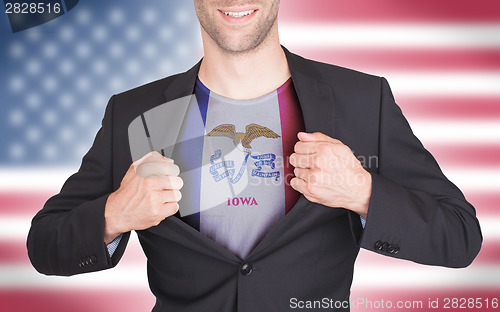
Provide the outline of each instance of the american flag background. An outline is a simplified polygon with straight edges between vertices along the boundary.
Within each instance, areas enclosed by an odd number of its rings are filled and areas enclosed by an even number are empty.
[[[474,263],[466,269],[452,269],[419,265],[362,250],[357,261],[351,297],[353,311],[401,310],[406,311],[500,311],[500,120],[500,0],[282,0],[279,19],[281,41],[290,50],[306,57],[386,77],[414,132],[437,159],[446,175],[461,188],[468,200],[476,207],[484,237],[483,248]],[[150,311],[154,304],[154,297],[149,291],[146,274],[146,260],[134,235],[119,265],[111,270],[70,277],[48,277],[37,273],[29,263],[25,243],[31,219],[49,197],[58,192],[66,178],[75,171],[97,132],[107,101],[111,95],[189,68],[203,56],[199,28],[191,0],[94,1],[86,0],[59,18],[28,30],[12,33],[7,15],[2,12],[0,23],[0,311],[75,312]]]

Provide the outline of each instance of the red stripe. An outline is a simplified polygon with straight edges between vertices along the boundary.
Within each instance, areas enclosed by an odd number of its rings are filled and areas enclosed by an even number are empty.
[[[445,289],[433,287],[425,289],[415,289],[410,279],[407,287],[394,289],[384,287],[384,281],[380,281],[380,286],[375,289],[369,288],[360,289],[353,287],[351,294],[351,311],[362,312],[387,311],[424,312],[434,311],[439,312],[447,311],[488,312],[499,311],[500,304],[500,289],[494,288],[485,288]],[[410,307],[401,309],[395,308],[399,301],[403,301],[403,306],[407,300]],[[438,300],[437,308],[429,307],[429,301],[433,301]],[[376,308],[376,305],[382,305],[382,299],[385,303],[385,308]],[[457,298],[458,307],[453,305],[453,298]],[[464,302],[460,298],[465,298],[465,305],[459,306]],[[417,301],[414,307],[411,307],[413,301]],[[423,304],[419,307],[417,306],[419,301]],[[388,304],[393,304],[392,308],[387,307]],[[471,306],[466,305],[471,303]],[[470,297],[471,302],[468,301]]]
[[[0,242],[0,265],[22,265],[31,266],[28,257],[24,241],[6,241],[4,240]],[[387,257],[368,251],[362,251],[357,261],[358,265],[369,265],[378,264],[382,265],[409,266],[409,269],[414,268],[414,264],[410,262],[402,260]],[[500,258],[500,241],[490,240],[485,240],[480,253],[474,263],[479,264],[496,264]],[[125,253],[120,261],[120,265],[141,265],[146,263],[146,258],[141,248],[138,244],[129,244]],[[481,216],[478,217],[481,221]]]
[[[314,49],[305,46],[303,47],[294,47],[293,52],[308,58],[331,64],[335,64],[344,67],[352,68],[361,71],[383,74],[389,70],[393,71],[464,71],[468,70],[483,71],[496,71],[500,70],[500,50],[486,49],[479,50],[473,49],[466,50],[450,49],[350,49],[329,48]]]
[[[384,287],[384,281],[381,281],[379,288],[353,288],[351,295],[351,311],[361,312],[386,311],[455,311],[488,312],[498,311],[498,306],[492,306],[492,302],[498,302],[500,289],[490,288],[443,289],[439,288],[418,289],[411,286],[411,281],[408,281],[408,286],[395,289]],[[33,312],[31,311],[42,312],[69,311],[74,312],[98,312],[121,311],[125,312],[150,311],[154,305],[155,300],[152,294],[147,290],[124,290],[100,289],[92,291],[84,290],[61,290],[50,291],[15,290],[5,290],[0,292],[0,301],[2,305],[2,311]],[[395,306],[398,301],[421,301],[423,306],[417,307],[400,309],[392,308],[374,308],[382,303],[382,299],[387,306],[389,300]],[[452,308],[451,298],[459,298],[472,299],[476,305],[472,307],[458,308]],[[429,308],[429,301],[434,301],[438,299],[439,307],[435,309]],[[283,302],[284,307],[289,308],[289,302]],[[314,298],[296,298],[300,300],[310,300]],[[477,309],[480,301],[483,306]],[[449,308],[444,306],[449,301]]]
[[[42,192],[16,191],[6,193],[8,192],[2,191],[4,192],[0,192],[0,215],[10,215],[15,214],[30,215],[34,216],[36,212],[43,208],[44,203],[55,194],[49,194]]]
[[[371,1],[361,0],[318,0],[314,1],[304,0],[297,0],[293,1],[282,1],[280,7],[280,21],[306,21],[360,22],[366,23],[379,22],[479,22],[498,22],[500,18],[500,2],[496,0],[429,0],[411,1],[389,0],[375,0]]]
[[[408,268],[408,270],[414,270],[418,269],[415,263],[378,254],[368,250],[362,250],[359,255],[355,265],[360,266],[368,266],[379,265],[382,267],[388,267],[392,266],[402,268]],[[497,265],[500,258],[500,241],[490,240],[484,241],[480,252],[473,263],[476,265]]]
[[[300,196],[300,193],[293,189],[290,185],[290,181],[294,176],[293,172],[294,168],[289,162],[289,157],[294,151],[294,145],[298,140],[297,133],[305,130],[303,118],[297,95],[290,78],[288,82],[277,90],[280,115],[283,152],[284,161],[285,205],[285,213],[289,212]]]
[[[27,253],[25,241],[13,240],[8,240],[2,239],[0,242],[0,264],[13,264],[17,265],[21,264],[31,266]],[[127,248],[125,253],[120,261],[121,264],[129,265],[140,264],[140,263],[145,264],[146,262],[146,258],[139,244],[129,244]]]
[[[154,305],[155,299],[148,289],[140,290],[121,290],[105,289],[89,290],[79,289],[69,290],[59,289],[54,291],[16,290],[0,290],[1,311],[32,312],[57,312],[61,311],[82,312],[105,312],[118,311],[127,312],[150,311]]]
[[[500,215],[499,203],[500,205],[500,193],[465,193],[466,197],[469,202],[475,207],[478,214],[485,217],[489,216]]]
[[[410,120],[417,118],[434,119],[500,119],[500,98],[492,97],[417,97],[406,97],[397,97],[396,100],[403,111],[406,117]]]
[[[0,243],[0,264],[20,264],[31,265],[28,258],[26,246],[24,241],[21,242],[17,241],[8,241],[2,240]]]
[[[480,145],[467,145],[426,145],[427,149],[433,154],[441,166],[442,165],[464,168],[469,167],[495,167],[500,168],[500,145],[488,145],[484,146]]]

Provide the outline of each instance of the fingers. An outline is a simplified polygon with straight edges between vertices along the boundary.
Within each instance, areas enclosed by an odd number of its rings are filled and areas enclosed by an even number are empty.
[[[169,190],[167,191],[161,191],[159,197],[160,195],[159,201],[163,203],[177,202],[181,200],[182,196],[181,192],[178,190]]]
[[[165,159],[153,160],[149,160],[147,159],[139,164],[136,168],[136,174],[143,178],[156,178],[166,176],[175,176],[179,175],[180,171],[179,167],[173,163],[173,160],[168,160],[166,157]]]
[[[298,168],[298,167],[294,169],[294,175],[302,180],[307,181],[309,180],[310,170],[311,169]]]
[[[163,206],[165,210],[167,217],[175,214],[179,209],[179,204],[176,202],[166,202]]]
[[[167,160],[169,159],[165,157],[156,151],[152,151],[146,154],[142,157],[134,162],[133,164],[136,166],[137,166],[144,162],[159,161],[163,159]],[[169,163],[174,161],[170,159]]]
[[[335,139],[320,132],[309,133],[303,132],[299,132],[297,136],[298,136],[299,140],[306,142],[322,142],[339,143],[343,143],[339,140]]]
[[[163,178],[157,183],[160,183],[159,188],[161,190],[180,190],[183,186],[183,179],[177,176],[167,176]]]
[[[311,168],[315,167],[316,161],[316,155],[306,155],[294,153],[290,155],[289,160],[290,164],[295,167],[298,168]]]
[[[309,190],[308,183],[300,178],[295,177],[290,180],[290,186],[294,189],[302,194],[309,200],[316,203],[317,199],[310,192]]]

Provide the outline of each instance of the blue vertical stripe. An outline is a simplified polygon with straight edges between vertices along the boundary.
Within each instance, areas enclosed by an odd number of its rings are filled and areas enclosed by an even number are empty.
[[[179,134],[179,143],[177,143],[173,151],[172,157],[177,165],[179,166],[184,185],[181,190],[182,198],[179,202],[181,212],[191,212],[181,217],[182,220],[196,229],[200,230],[200,212],[201,168],[202,164],[204,136],[209,95],[209,90],[201,90],[197,83],[195,93],[196,103],[191,102]],[[204,124],[199,124],[200,116]]]

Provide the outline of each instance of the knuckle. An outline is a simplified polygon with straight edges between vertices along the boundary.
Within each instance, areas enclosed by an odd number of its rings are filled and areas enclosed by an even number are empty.
[[[178,176],[174,177],[173,176],[172,184],[175,189],[181,189],[183,187],[184,183],[182,178]]]
[[[315,197],[316,193],[316,189],[311,183],[307,183],[306,186],[306,192],[311,196]]]
[[[300,142],[296,142],[294,145],[294,152],[297,152],[298,150],[298,143]]]
[[[310,182],[314,184],[317,184],[321,182],[321,172],[318,170],[313,170],[310,175]]]
[[[174,190],[173,193],[174,197],[174,201],[176,202],[180,201],[182,197],[182,193],[178,190]]]
[[[324,158],[320,155],[318,155],[313,158],[312,159],[311,163],[312,167],[321,167],[322,163],[322,158]]]
[[[180,170],[179,166],[173,163],[168,163],[167,166],[166,170],[169,176],[178,176],[180,172]]]
[[[178,203],[174,202],[170,203],[167,203],[166,205],[166,209],[168,216],[175,214],[179,209],[179,207]]]

